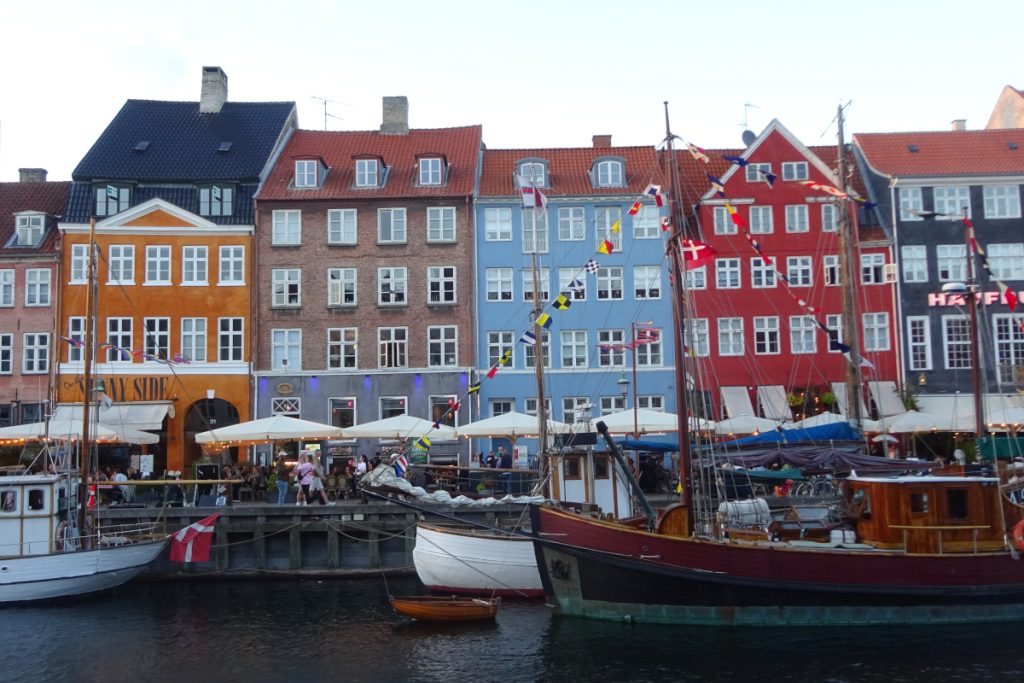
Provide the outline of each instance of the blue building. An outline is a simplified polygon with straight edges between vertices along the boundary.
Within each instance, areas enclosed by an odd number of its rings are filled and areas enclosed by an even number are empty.
[[[476,210],[477,359],[481,386],[473,413],[482,419],[513,411],[536,415],[538,394],[535,376],[536,345],[524,340],[524,332],[533,330],[536,297],[551,321],[543,340],[546,410],[551,419],[571,423],[636,406],[675,412],[671,302],[661,214],[666,212],[645,189],[663,184],[654,147],[612,147],[610,136],[594,136],[593,148],[485,150]],[[546,198],[546,206],[524,208],[522,189],[532,183]],[[473,443],[477,453],[499,446],[484,440]],[[517,441],[535,454],[537,439]]]

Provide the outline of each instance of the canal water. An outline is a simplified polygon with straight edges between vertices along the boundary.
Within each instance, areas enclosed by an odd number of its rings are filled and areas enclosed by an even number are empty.
[[[55,605],[0,608],[0,680],[9,683],[59,681],[114,683],[142,681],[252,683],[287,681],[486,683],[493,682],[666,682],[673,681],[928,682],[1019,680],[1024,674],[1021,625],[898,628],[762,629],[659,627],[558,618],[540,603],[505,601],[495,622],[446,626],[416,623],[391,613],[386,595],[421,592],[416,579],[383,580],[167,582],[132,584],[104,596]]]

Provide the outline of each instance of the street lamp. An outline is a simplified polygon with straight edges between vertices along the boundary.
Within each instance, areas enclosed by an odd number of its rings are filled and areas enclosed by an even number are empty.
[[[625,403],[628,395],[630,382],[625,376],[624,373],[620,373],[620,378],[616,382],[621,396],[623,400],[623,409],[625,409]]]

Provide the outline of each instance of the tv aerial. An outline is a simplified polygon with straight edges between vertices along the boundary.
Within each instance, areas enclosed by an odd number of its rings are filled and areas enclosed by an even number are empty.
[[[739,125],[744,129],[741,135],[742,141],[745,147],[749,147],[757,138],[757,135],[748,128],[748,113],[751,108],[760,109],[757,105],[750,103],[744,103],[743,121]]]
[[[324,110],[324,130],[328,130],[328,118],[331,118],[339,120],[345,120],[341,117],[328,113],[328,104],[341,104],[347,106],[347,103],[341,102],[318,96],[312,95],[311,98],[318,101],[322,102]]]

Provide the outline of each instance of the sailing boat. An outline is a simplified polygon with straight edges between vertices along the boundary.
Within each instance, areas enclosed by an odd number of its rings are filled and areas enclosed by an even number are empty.
[[[58,459],[51,459],[49,447],[44,447],[42,472],[0,477],[0,603],[36,601],[88,594],[116,587],[135,577],[161,553],[168,542],[166,534],[160,533],[151,525],[100,527],[88,491],[95,426],[90,422],[91,392],[86,390],[83,402],[81,423],[46,436],[56,439],[73,436],[79,444],[79,467],[74,471],[70,452]],[[93,221],[90,232],[89,270],[85,340],[83,345],[84,387],[91,387],[92,332],[95,315],[94,289],[96,265]]]
[[[706,458],[698,459],[689,448],[686,421],[680,420],[682,498],[639,524],[610,522],[544,505],[530,506],[534,545],[545,593],[562,615],[654,623],[717,625],[862,625],[878,623],[965,623],[1024,619],[1024,524],[1017,509],[1005,505],[998,477],[925,475],[885,477],[851,476],[842,482],[842,520],[823,541],[783,540],[774,535],[751,501],[728,501],[715,496],[707,482]],[[672,206],[677,231],[669,246],[676,282],[684,282],[679,239],[689,238],[680,210],[677,183],[672,181]],[[686,378],[677,340],[676,368],[682,414],[686,414]],[[679,323],[686,319],[681,295],[672,297]],[[732,515],[730,506],[751,502],[749,515]],[[671,159],[673,140],[666,111],[667,142]],[[840,109],[839,152],[843,159],[842,113]]]

